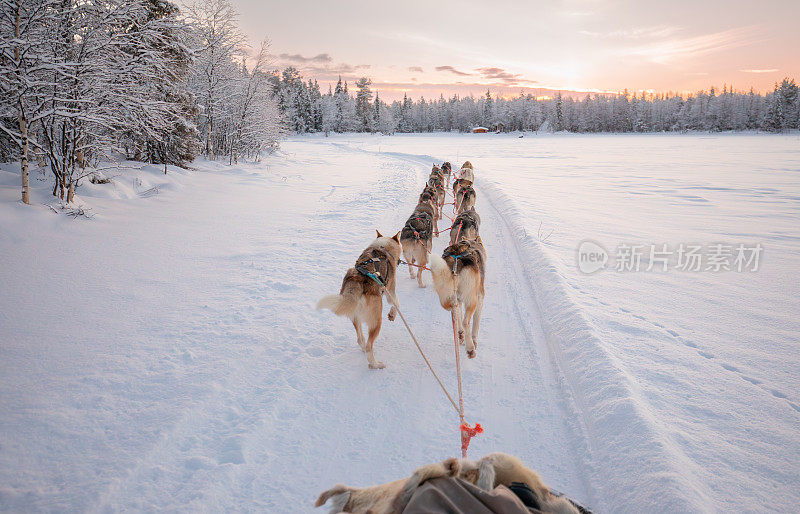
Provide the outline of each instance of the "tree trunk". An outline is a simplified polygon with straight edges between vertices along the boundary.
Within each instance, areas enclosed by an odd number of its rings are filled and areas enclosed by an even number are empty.
[[[22,112],[22,108],[20,107],[19,125],[22,138],[21,168],[22,186],[22,201],[26,204],[30,205],[29,186],[28,142],[27,120]]]
[[[24,109],[22,94],[18,96],[19,110],[18,123],[22,140],[21,157],[20,162],[21,164],[22,198],[23,203],[30,205],[29,188],[28,144],[28,138],[27,121]],[[17,75],[21,73],[22,64],[20,60],[19,44],[20,32],[20,27],[22,12],[22,0],[18,0],[15,18],[15,38],[17,42],[14,48],[14,58],[17,68]]]

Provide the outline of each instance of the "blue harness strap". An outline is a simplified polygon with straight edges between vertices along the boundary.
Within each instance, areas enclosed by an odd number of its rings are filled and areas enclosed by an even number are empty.
[[[458,259],[462,257],[464,257],[468,254],[460,254],[456,255],[452,255],[452,256],[454,260],[452,272],[454,274],[456,274],[456,270]]]
[[[370,271],[365,268],[363,263],[355,266],[356,271],[378,283],[381,287],[385,287],[385,283],[380,279],[380,273],[377,269],[375,262],[380,262],[380,259],[374,258],[374,256],[371,260],[376,271]]]

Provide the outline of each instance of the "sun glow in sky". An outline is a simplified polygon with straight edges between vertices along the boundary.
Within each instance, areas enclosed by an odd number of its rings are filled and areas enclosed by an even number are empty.
[[[522,91],[543,97],[554,90],[603,92],[620,90],[687,93],[729,84],[740,90],[766,91],[786,75],[800,79],[800,0],[766,0],[759,2],[732,0],[559,0],[537,1],[482,0],[381,2],[310,0],[281,1],[230,0],[240,14],[240,24],[254,47],[264,36],[271,38],[276,67],[296,66],[306,78],[315,78],[326,86],[340,75],[351,83],[360,76],[369,76],[384,100],[423,96],[482,94],[488,89],[501,96],[515,95]]]

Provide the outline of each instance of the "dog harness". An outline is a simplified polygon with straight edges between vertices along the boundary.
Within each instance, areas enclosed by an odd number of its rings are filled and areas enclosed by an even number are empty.
[[[416,214],[409,218],[403,230],[404,232],[407,230],[413,233],[415,239],[427,239],[432,231],[432,221],[429,215]]]
[[[391,260],[386,252],[374,248],[370,250],[371,255],[367,256],[359,260],[354,267],[356,271],[378,283],[381,287],[385,287],[390,277],[391,269]]]

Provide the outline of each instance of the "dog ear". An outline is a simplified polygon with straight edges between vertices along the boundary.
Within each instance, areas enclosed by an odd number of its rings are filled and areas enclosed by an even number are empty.
[[[377,236],[378,238],[382,238],[383,237],[381,233],[376,229]]]
[[[396,240],[399,244],[400,242],[400,236],[402,231],[398,231],[393,237],[392,239]]]

